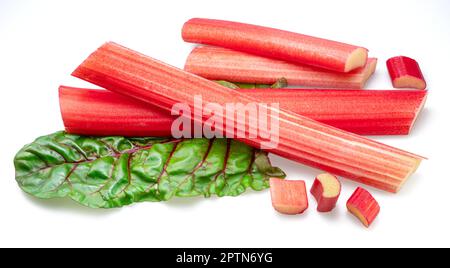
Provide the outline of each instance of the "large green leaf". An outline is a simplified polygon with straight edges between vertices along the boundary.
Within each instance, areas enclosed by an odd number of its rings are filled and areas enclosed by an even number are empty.
[[[244,192],[249,187],[255,190],[261,190],[269,187],[268,177],[284,177],[284,172],[271,166],[266,153],[230,139],[192,139],[176,140],[169,138],[89,137],[68,134],[64,132],[58,132],[53,134],[39,138],[19,151],[15,157],[16,179],[20,187],[26,192],[39,198],[47,198],[68,197],[84,205],[95,208],[108,208],[119,207],[136,202],[151,201],[164,201],[176,196],[180,197],[203,196],[207,197],[213,194],[220,196],[236,196]]]

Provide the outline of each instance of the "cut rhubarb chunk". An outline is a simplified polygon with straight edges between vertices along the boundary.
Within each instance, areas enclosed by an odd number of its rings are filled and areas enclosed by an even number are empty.
[[[360,187],[358,187],[352,195],[347,202],[347,207],[350,213],[356,216],[364,225],[368,228],[378,215],[380,210],[380,206],[370,193],[366,190]]]
[[[297,113],[341,129],[364,135],[404,135],[409,133],[426,99],[427,91],[417,90],[370,90],[312,89],[268,89],[238,90],[238,91],[251,97],[256,98],[265,103],[279,103],[281,108]],[[61,86],[59,90],[60,108],[66,131],[73,134],[106,136],[110,135],[129,136],[171,136],[171,126],[175,118],[163,109],[105,90],[85,89]]]
[[[294,215],[303,213],[308,207],[308,202],[306,189],[305,182],[300,180],[287,180],[275,178],[270,178],[270,190],[272,202],[272,205],[276,211],[283,214]]]
[[[348,72],[365,65],[367,60],[367,49],[360,47],[329,40],[296,33],[260,26],[235,22],[209,19],[195,18],[185,22],[182,31],[182,37],[187,42],[198,43],[218,46],[276,59],[297,63],[314,66],[338,72]]]
[[[185,118],[190,119],[198,126],[213,128],[229,137],[236,137],[236,133],[240,133],[236,139],[252,146],[262,148],[286,158],[373,186],[391,192],[397,192],[419,165],[423,157],[376,142],[360,136],[334,128],[289,111],[271,106],[267,113],[268,122],[278,122],[277,143],[271,143],[269,130],[262,128],[258,129],[257,137],[252,137],[251,132],[256,127],[250,123],[259,120],[250,113],[244,124],[236,124],[226,127],[222,124],[211,125],[215,122],[233,122],[240,112],[235,110],[225,114],[217,113],[213,121],[207,115],[195,116],[191,113],[183,114]],[[208,104],[215,103],[215,107],[226,107],[226,104],[237,104],[253,103],[262,110],[263,106],[257,98],[250,97],[235,90],[224,87],[214,82],[189,73],[114,43],[106,43],[91,55],[72,73],[75,76],[117,93],[141,100],[151,105],[157,106],[170,112],[174,105],[182,103],[193,111],[197,109],[204,110]],[[202,106],[199,108],[194,96],[202,96]]]
[[[341,185],[338,179],[334,176],[330,174],[324,173],[326,174],[321,174],[317,176],[314,182],[310,192],[315,198],[318,204],[317,211],[322,212],[328,212],[334,209],[339,198],[341,190]]]
[[[392,83],[395,88],[407,88],[426,89],[426,83],[418,63],[414,59],[404,56],[399,56],[388,59],[386,63],[391,79]]]
[[[294,85],[316,87],[343,88],[351,88],[358,89],[363,88],[366,82],[376,70],[377,58],[369,58],[365,66],[356,69],[348,73],[339,73],[307,65],[295,64],[284,61],[254,55],[225,48],[209,46],[199,46],[194,48],[188,57],[184,69],[187,71],[211,80],[224,80],[242,83],[271,84],[281,77],[286,78],[289,85]]]

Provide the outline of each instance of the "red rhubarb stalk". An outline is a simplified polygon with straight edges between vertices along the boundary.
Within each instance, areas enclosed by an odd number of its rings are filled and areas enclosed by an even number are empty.
[[[340,195],[341,189],[341,185],[338,179],[334,176],[330,174],[324,173],[326,174],[321,174],[317,176],[310,191],[316,200],[318,204],[317,211],[322,212],[328,212],[332,211],[335,207]]]
[[[270,120],[279,119],[279,141],[278,146],[267,150],[283,157],[376,187],[388,191],[397,192],[403,184],[417,168],[423,158],[414,154],[382,144],[360,136],[334,128],[283,109],[278,109],[271,107],[268,115]],[[91,55],[74,71],[73,75],[120,94],[130,96],[171,112],[173,105],[182,103],[187,104],[194,112],[195,100],[192,96],[201,95],[203,99],[203,108],[210,103],[215,103],[223,107],[231,103],[259,103],[258,99],[250,97],[235,90],[224,87],[214,82],[189,73],[114,43],[106,43]],[[245,124],[235,124],[233,129],[218,124],[214,126],[228,137],[235,137],[234,133],[242,132],[246,134],[244,138],[236,138],[254,147],[263,147],[267,144],[266,131],[254,138],[250,136],[250,130],[254,128],[250,123],[256,119],[249,117]],[[209,117],[205,116],[201,118],[190,114],[183,115],[196,123],[211,128]],[[224,122],[239,117],[236,111],[232,114],[215,114],[216,122],[220,120]]]
[[[370,193],[366,190],[360,187],[358,187],[352,195],[347,202],[347,207],[348,211],[357,217],[364,225],[368,228],[378,215],[380,210],[380,206]]]
[[[388,59],[386,63],[391,79],[392,83],[395,88],[407,88],[426,89],[426,83],[418,63],[414,59],[404,56],[399,56]]]
[[[188,42],[199,43],[218,46],[258,55],[322,68],[338,72],[348,72],[352,70],[365,65],[367,58],[367,49],[360,47],[343,43],[296,33],[276,29],[267,27],[235,22],[209,19],[195,18],[185,22],[182,31],[182,36],[184,40]]]
[[[304,212],[308,207],[308,203],[306,187],[305,182],[300,180],[287,180],[275,178],[270,178],[270,191],[271,195],[272,205],[277,212],[284,214],[291,215],[300,214]]]
[[[100,136],[127,136],[132,137],[136,136],[140,137],[149,136],[171,136],[171,126],[175,118],[160,108],[148,105],[140,101],[117,94],[109,91],[102,90],[75,88],[61,86],[59,89],[59,98],[62,117],[66,132],[74,134]]]
[[[409,133],[426,99],[427,91],[417,90],[358,90],[324,89],[268,89],[237,90],[242,93],[266,103],[279,103],[282,108],[341,129],[363,135],[405,135]],[[172,123],[175,117],[170,115],[164,110],[130,98],[122,96],[111,91],[90,89],[73,88],[61,86],[59,92],[60,105],[63,120],[67,132],[77,134],[89,135],[152,136],[170,136]]]
[[[184,69],[187,71],[211,80],[223,80],[244,83],[269,84],[275,83],[281,77],[286,78],[289,85],[297,85],[315,87],[346,88],[363,88],[366,82],[375,71],[377,62],[377,58],[368,58],[367,64],[348,73],[339,73],[307,65],[295,64],[284,61],[254,55],[225,48],[209,46],[199,46],[194,48],[187,59]]]

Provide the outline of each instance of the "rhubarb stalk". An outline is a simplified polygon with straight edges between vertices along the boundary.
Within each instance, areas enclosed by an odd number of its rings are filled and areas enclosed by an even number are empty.
[[[188,42],[205,44],[218,46],[276,59],[297,63],[314,66],[338,72],[347,72],[365,65],[367,60],[367,49],[360,47],[343,43],[296,33],[281,30],[272,28],[235,22],[209,19],[195,18],[185,22],[182,31],[182,36],[184,40]]]
[[[252,90],[238,89],[239,92],[260,100],[265,103],[279,103],[282,108],[338,128],[362,135],[405,135],[409,133],[426,99],[427,91],[417,90],[352,90],[330,89],[261,89],[257,88]],[[62,117],[66,131],[73,134],[102,136],[115,135],[132,137],[136,136],[171,136],[171,126],[175,118],[162,109],[131,98],[125,97],[110,91],[102,90],[75,88],[61,86],[59,90],[59,98]]]
[[[367,184],[391,192],[397,192],[403,184],[417,168],[423,158],[414,154],[382,144],[360,136],[337,129],[283,109],[278,109],[271,107],[268,112],[269,122],[276,119],[279,121],[279,139],[278,146],[268,149],[268,151],[298,162]],[[235,90],[224,87],[216,83],[194,75],[114,43],[106,43],[87,58],[72,74],[77,77],[93,83],[112,91],[138,99],[168,111],[172,110],[173,105],[181,103],[187,104],[190,109],[194,112],[195,101],[193,96],[200,95],[204,100],[203,108],[210,103],[215,103],[223,107],[228,103],[259,103],[258,99],[250,97]],[[267,144],[266,132],[260,133],[257,138],[251,137],[250,132],[251,126],[249,121],[256,120],[250,116],[244,125],[236,124],[233,129],[216,124],[216,128],[228,137],[234,137],[236,132],[243,132],[246,136],[236,138],[250,145],[260,148]],[[188,113],[183,115],[196,123],[211,128],[211,122],[207,116],[198,117]],[[215,114],[216,121],[230,119],[237,117],[237,112],[231,114]]]
[[[339,73],[307,65],[295,64],[288,62],[254,55],[225,48],[208,46],[198,46],[192,50],[186,61],[184,69],[187,71],[211,80],[224,80],[243,83],[270,84],[274,83],[278,78],[282,77],[286,78],[289,85],[294,85],[316,87],[345,88],[363,88],[366,82],[376,70],[377,58],[369,58],[366,65],[356,69],[348,73]]]
[[[392,83],[395,88],[407,88],[426,89],[426,83],[418,63],[414,59],[404,56],[399,56],[388,59],[386,63],[391,79]]]

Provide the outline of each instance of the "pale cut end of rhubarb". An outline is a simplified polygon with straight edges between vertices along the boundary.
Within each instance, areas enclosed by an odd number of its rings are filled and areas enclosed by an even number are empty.
[[[424,80],[409,75],[405,75],[405,76],[400,77],[393,80],[393,86],[396,88],[409,88],[422,89],[422,90],[426,88],[426,84]]]
[[[365,70],[363,75],[363,79],[361,84],[361,88],[365,87],[364,86],[372,75],[373,75],[376,69],[378,60],[377,58],[371,58],[371,59],[367,61],[367,65],[368,65]]]
[[[300,214],[304,212],[308,207],[308,202],[306,190],[306,186],[304,181],[296,180],[286,180],[275,178],[270,178],[270,188],[272,203],[273,208],[280,213],[290,215]]]
[[[363,66],[367,63],[368,53],[367,49],[363,48],[356,48],[350,55],[347,59],[347,60],[345,64],[345,68],[344,72],[348,72],[355,69]]]
[[[408,132],[408,135],[412,130],[412,129],[414,126],[416,121],[419,116],[419,115],[424,108],[427,98],[427,90],[424,90],[425,94],[425,95],[422,100],[419,107],[415,112],[414,118],[413,119],[410,125]],[[418,167],[417,165],[416,170]],[[419,163],[418,166],[420,163],[419,161]]]
[[[323,192],[322,196],[326,198],[333,198],[339,195],[341,190],[341,185],[338,179],[334,176],[330,174],[326,173],[318,175],[316,180],[319,180],[323,188]]]
[[[416,162],[415,162],[413,167],[411,171],[406,177],[407,178],[411,177],[417,170],[421,163],[423,159],[425,159],[427,158],[424,158],[420,159],[416,159]],[[399,192],[405,183],[406,183],[407,179],[406,180],[402,180],[396,188],[395,186],[394,193],[395,193]]]
[[[326,173],[317,176],[310,191],[312,195],[313,195],[317,202],[317,211],[322,212],[328,212],[332,211],[335,207],[341,192],[341,185],[338,179],[333,175]]]
[[[408,179],[416,172],[422,161],[423,160],[427,160],[427,158],[425,157],[417,156],[419,157],[415,158],[411,169],[410,171],[401,182],[393,188],[391,192],[395,193],[399,192]]]
[[[369,227],[370,226],[369,223],[365,217],[357,208],[351,205],[347,205],[347,207],[350,213],[351,213],[361,221],[365,227]]]
[[[361,221],[365,227],[369,227],[375,219],[379,213],[380,209],[379,205],[370,193],[366,190],[360,187],[358,187],[352,195],[347,202],[347,210],[351,213]]]
[[[395,193],[399,192],[408,179],[409,178],[416,172],[422,161],[423,160],[427,160],[427,158],[425,157],[419,157],[414,159],[416,160],[414,161],[413,166],[410,172],[406,175],[406,179],[401,181],[397,186],[396,188],[395,186],[394,193]]]

